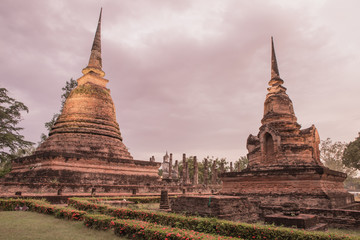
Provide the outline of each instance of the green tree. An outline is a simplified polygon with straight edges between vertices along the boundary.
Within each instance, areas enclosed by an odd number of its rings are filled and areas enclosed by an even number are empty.
[[[342,161],[344,165],[351,168],[356,168],[354,169],[360,170],[360,134],[359,132],[359,136],[353,141],[348,144],[345,149],[342,157]]]
[[[61,96],[61,104],[60,113],[54,113],[52,119],[44,124],[48,132],[50,132],[56,121],[63,109],[65,103],[72,90],[77,86],[77,81],[72,78],[71,77],[70,81],[66,81],[66,83],[64,87],[62,88],[63,92],[63,93]],[[48,136],[47,134],[42,133],[40,137],[40,141],[39,144],[40,144],[46,140]]]
[[[208,184],[209,182],[210,184],[213,173],[212,168],[213,163],[216,162],[217,174],[221,173],[220,172],[220,170],[222,163],[224,166],[224,172],[229,171],[230,167],[228,166],[229,164],[226,160],[226,158],[215,158],[213,155],[211,158],[207,155],[208,163],[208,167],[207,165],[209,175]],[[203,184],[205,183],[204,174],[205,168],[205,164],[204,166],[205,159],[201,160],[200,162],[198,158],[198,174],[199,184]],[[189,167],[189,174],[190,182],[192,181],[194,174],[194,156],[191,156],[186,159],[188,163]],[[179,177],[183,177],[183,166],[182,161],[179,161],[178,169],[179,173]],[[220,182],[220,180],[218,177],[218,182]]]
[[[234,167],[234,171],[240,171],[244,169],[248,166],[248,158],[246,156],[242,156],[235,162]]]
[[[8,91],[4,88],[0,88],[0,161],[2,170],[6,169],[6,171],[10,170],[11,161],[16,158],[19,150],[31,147],[33,144],[32,142],[24,140],[24,136],[19,133],[23,128],[18,126],[19,122],[22,120],[21,115],[22,111],[28,112],[27,106],[20,102],[8,96]]]
[[[352,181],[352,179],[356,174],[356,169],[347,167],[343,164],[342,159],[344,151],[346,147],[346,143],[340,142],[338,141],[333,143],[331,139],[327,138],[326,140],[321,141],[320,150],[320,158],[324,165],[329,168],[333,170],[343,172],[347,174],[348,176],[344,183],[347,188]]]
[[[76,87],[77,87],[77,81],[72,78],[71,77],[70,81],[66,81],[66,85],[62,88],[63,92],[63,94],[61,96],[61,108],[60,112],[61,112],[63,108],[67,98],[68,98],[72,90]]]
[[[227,158],[221,158],[212,156],[212,157],[207,156],[208,162],[208,169],[209,177],[208,182],[211,183],[212,175],[216,173],[213,170],[213,165],[215,161],[216,171],[216,172],[218,175],[222,172],[220,171],[227,172],[230,170],[229,162],[225,159]],[[221,183],[221,180],[218,176],[217,179],[217,183]]]

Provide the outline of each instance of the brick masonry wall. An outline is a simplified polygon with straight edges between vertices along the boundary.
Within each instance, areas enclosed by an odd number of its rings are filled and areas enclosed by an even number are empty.
[[[300,212],[303,214],[311,214],[317,216],[320,223],[327,223],[329,227],[338,228],[360,229],[360,210],[333,209],[313,208],[300,208]],[[261,214],[259,219],[264,220],[265,216],[281,212],[282,208],[279,206],[260,206],[262,214]],[[360,207],[360,203],[358,203],[357,206]]]
[[[250,201],[245,198],[228,196],[212,195],[204,195],[200,196],[181,196],[177,198],[174,202],[171,207],[172,211],[176,213],[185,213],[196,215],[212,217],[218,217],[218,218],[236,221],[251,222],[256,222],[259,218],[260,211],[259,207],[259,202],[254,201]]]

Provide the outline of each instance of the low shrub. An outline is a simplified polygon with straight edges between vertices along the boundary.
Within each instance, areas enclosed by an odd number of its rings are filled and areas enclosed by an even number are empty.
[[[106,212],[106,211],[108,207],[107,205],[94,203],[86,200],[81,200],[77,198],[71,198],[69,199],[68,200],[68,205],[72,206],[77,209],[80,210],[92,212],[97,211],[101,213]]]
[[[33,201],[31,201],[23,199],[0,199],[0,210],[5,211],[9,211],[22,210],[23,208],[26,210],[27,210],[32,207],[33,203]]]
[[[152,223],[134,220],[116,219],[110,217],[105,215],[86,215],[85,218],[84,223],[87,227],[99,230],[103,230],[114,229],[114,233],[119,236],[126,236],[130,238],[139,239],[149,240],[156,239],[176,240],[193,239],[215,239],[223,240],[232,239],[238,239],[234,238],[196,232],[192,230],[191,231],[163,226]]]
[[[82,221],[87,213],[86,211],[76,210],[78,209],[64,208],[60,208],[62,209],[57,209],[59,210],[55,213],[55,217],[59,218],[66,219],[74,221]]]
[[[94,197],[76,198],[72,198],[70,199],[75,199],[83,201],[84,200],[92,202],[99,202],[111,200],[124,200],[133,202],[136,204],[141,203],[145,204],[150,203],[160,203],[160,197],[158,196],[140,197],[132,197],[125,196],[121,197]],[[169,196],[169,198],[176,198],[176,196]]]
[[[34,203],[30,210],[33,211],[40,213],[46,213],[44,214],[54,215],[58,208],[52,205],[45,203]]]
[[[70,220],[75,220],[79,221],[83,220],[83,216],[87,213],[84,211],[80,211],[76,209],[72,209],[68,208],[54,206],[47,202],[42,200],[26,199],[0,199],[0,210],[7,211],[31,211],[45,214],[54,215],[58,218],[62,218]]]
[[[54,214],[56,210],[56,207],[55,207],[49,203],[43,200],[25,199],[0,199],[0,210],[6,211],[25,210],[33,211],[41,213],[52,214]]]
[[[112,228],[114,223],[114,218],[106,215],[101,215],[97,214],[92,215],[88,214],[84,216],[84,226],[85,224],[88,228],[92,228],[98,230],[107,230]]]

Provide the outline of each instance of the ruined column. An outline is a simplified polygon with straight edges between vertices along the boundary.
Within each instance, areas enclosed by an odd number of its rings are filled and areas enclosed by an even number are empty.
[[[230,162],[230,172],[233,172],[233,164],[234,163]]]
[[[192,184],[190,183],[190,179],[189,174],[190,176],[189,171],[189,163],[190,162],[186,161],[186,180],[185,184]]]
[[[150,158],[150,162],[155,162],[155,157],[153,156],[151,157]]]
[[[173,178],[178,179],[179,178],[178,165],[178,160],[175,160],[175,163],[173,171],[173,173],[174,171]]]
[[[224,173],[225,171],[224,163],[222,162],[221,161],[220,168],[220,173]]]
[[[206,157],[204,160],[204,171],[203,176],[204,184],[207,185],[208,185],[209,172],[208,169],[208,160]]]
[[[211,184],[215,185],[217,181],[217,174],[216,163],[214,160],[212,167],[212,175]]]
[[[161,190],[160,206],[160,209],[170,209],[169,199],[168,195],[168,191],[166,190]]]
[[[193,183],[194,185],[198,185],[198,165],[197,158],[198,157],[194,156],[194,170]]]
[[[182,175],[183,184],[186,184],[187,181],[186,176],[187,176],[186,169],[186,164],[187,166],[186,161],[186,154],[184,153],[183,152],[182,166],[183,164]]]
[[[169,174],[168,178],[171,179],[172,179],[172,168],[173,170],[172,161],[173,161],[172,158],[172,153],[170,153],[169,164]]]

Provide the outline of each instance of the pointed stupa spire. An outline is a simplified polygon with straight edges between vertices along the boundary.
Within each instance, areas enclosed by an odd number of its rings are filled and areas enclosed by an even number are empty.
[[[271,79],[278,77],[280,77],[280,76],[277,63],[275,51],[273,39],[273,37],[271,37],[272,50],[271,63]]]
[[[87,67],[82,70],[83,74],[90,73],[88,72],[93,72],[99,74],[102,78],[105,74],[102,69],[101,47],[101,23],[102,11],[102,7],[100,13],[100,14],[96,31],[92,47],[88,65]]]
[[[280,77],[277,61],[275,51],[273,37],[271,37],[271,52],[272,50],[271,59],[271,78],[269,82],[269,85],[272,86],[278,86],[284,83],[284,82]]]

